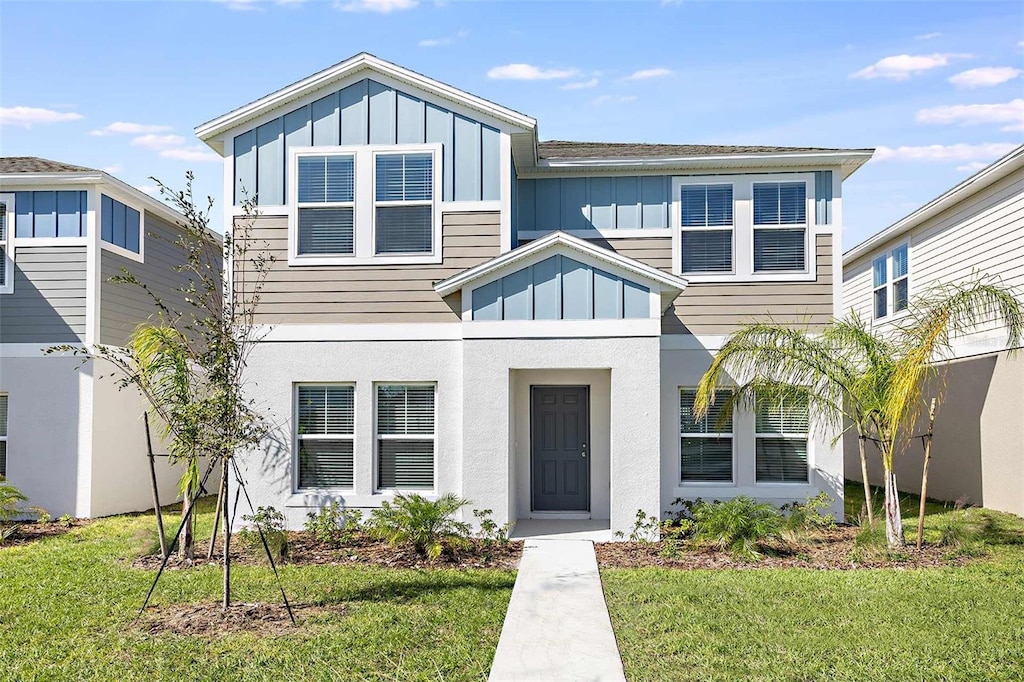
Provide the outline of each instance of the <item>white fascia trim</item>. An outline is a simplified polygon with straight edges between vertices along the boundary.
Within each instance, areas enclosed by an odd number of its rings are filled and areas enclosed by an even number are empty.
[[[609,250],[594,245],[588,241],[558,230],[545,236],[433,285],[435,291],[444,298],[468,284],[506,268],[541,251],[561,245],[660,285],[662,289],[677,289],[680,294],[686,287],[688,280],[668,274],[642,263]]]
[[[980,191],[1024,166],[1024,145],[1021,145],[1007,155],[958,184],[946,192],[900,220],[852,248],[843,256],[842,263],[845,268],[886,242],[897,238],[944,210]]]
[[[392,323],[370,324],[283,324],[257,327],[254,331],[254,337],[261,342],[383,341],[443,341],[458,340],[462,338],[462,323],[457,322],[449,323]]]
[[[593,338],[609,338],[658,337],[661,333],[661,318],[645,318],[640,319],[590,320],[532,320],[510,321],[495,320],[479,321],[467,321],[462,324],[463,338],[468,339]]]
[[[599,228],[579,230],[565,230],[562,232],[584,239],[635,238],[663,238],[672,236],[672,228],[625,229]],[[553,230],[522,230],[517,233],[519,239],[535,240],[551,234]]]
[[[537,121],[533,118],[391,63],[364,52],[356,55],[293,84],[200,125],[195,128],[195,134],[219,153],[223,153],[225,149],[218,149],[212,139],[265,113],[279,108],[295,100],[311,94],[347,77],[364,70],[369,70],[441,98],[457,103],[512,126],[526,130],[536,130]]]

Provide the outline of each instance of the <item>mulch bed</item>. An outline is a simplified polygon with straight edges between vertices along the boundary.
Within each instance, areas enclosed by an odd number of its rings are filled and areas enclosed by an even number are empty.
[[[292,612],[297,623],[293,624],[283,604],[234,604],[225,612],[219,603],[192,604],[148,607],[142,616],[139,625],[142,630],[152,635],[171,634],[206,637],[241,632],[264,636],[293,634],[313,617],[324,615],[345,615],[345,605],[326,606],[307,604],[291,604]]]
[[[390,568],[459,568],[516,569],[524,546],[521,540],[485,548],[478,540],[473,540],[468,548],[455,552],[445,552],[434,561],[418,555],[412,548],[395,547],[361,534],[337,549],[315,541],[307,532],[288,532],[288,555],[281,563],[292,565],[368,565]],[[212,559],[206,559],[209,543],[209,537],[196,539],[196,557],[192,562],[182,561],[176,554],[168,561],[168,568],[178,569],[211,564],[220,564],[222,560],[222,537],[218,538]],[[244,565],[269,565],[263,546],[252,548],[242,546],[236,537],[232,537],[232,562]],[[158,569],[162,558],[159,554],[139,557],[131,563],[134,568]]]
[[[4,547],[26,545],[49,537],[53,537],[65,534],[77,528],[85,527],[92,521],[88,519],[74,519],[70,526],[55,521],[50,523],[24,522],[15,522],[17,529],[15,533],[0,545],[0,550]]]
[[[800,539],[799,544],[770,543],[763,546],[763,557],[756,561],[745,561],[735,558],[728,552],[713,547],[683,548],[677,557],[661,557],[662,543],[615,542],[595,544],[599,566],[607,568],[632,568],[651,567],[681,569],[738,569],[801,568],[823,570],[847,570],[871,568],[915,569],[964,565],[970,561],[968,557],[956,555],[949,547],[924,546],[920,551],[909,545],[898,552],[892,553],[877,549],[855,552],[855,538],[860,528],[852,526],[839,526],[832,529],[818,531]]]

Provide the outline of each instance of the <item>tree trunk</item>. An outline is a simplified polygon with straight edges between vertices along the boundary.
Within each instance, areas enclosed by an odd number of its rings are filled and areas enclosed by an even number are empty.
[[[858,422],[857,427],[862,476],[865,500],[869,526],[873,526],[873,509],[866,457],[865,442],[866,437],[860,424]]]
[[[152,448],[148,412],[144,412],[144,419],[147,447],[147,453],[149,461],[153,499],[159,540],[162,558],[167,558],[169,549],[168,550],[159,497],[159,493],[155,467],[155,459]]]
[[[190,483],[186,483],[183,494],[182,508],[181,512],[182,518],[182,523],[186,525],[181,535],[180,548],[180,556],[182,560],[191,561],[194,559],[194,552],[193,515],[189,514],[189,510],[192,504],[192,497],[194,492]]]
[[[897,549],[905,546],[905,541],[895,473],[893,469],[887,466],[885,473],[885,497],[886,535],[887,543],[890,549]]]
[[[230,590],[230,535],[231,531],[229,521],[229,512],[227,503],[228,487],[228,458],[224,457],[222,461],[222,485],[221,489],[224,497],[223,512],[224,543],[223,564],[223,608],[225,612],[229,608],[231,599]]]
[[[930,458],[930,453],[933,437],[933,431],[936,403],[936,399],[932,398],[929,409],[929,423],[928,430],[925,436],[925,446],[922,476],[922,482],[916,544],[918,550],[922,549],[923,537],[923,530],[925,514],[928,473]]]
[[[220,526],[220,519],[222,511],[222,505],[225,504],[225,493],[224,489],[226,482],[222,476],[222,480],[218,490],[218,495],[214,520],[214,524],[210,539],[208,550],[207,559],[212,559],[214,554],[215,544],[216,537]]]

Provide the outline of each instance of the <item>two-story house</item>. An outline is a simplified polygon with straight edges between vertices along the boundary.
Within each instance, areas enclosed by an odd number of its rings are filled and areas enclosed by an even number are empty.
[[[737,412],[730,424],[692,419],[693,390],[725,336],[746,321],[767,319],[819,329],[839,312],[843,180],[870,158],[871,150],[723,146],[540,142],[535,119],[365,53],[358,55],[197,127],[197,136],[224,158],[225,221],[230,226],[247,194],[259,198],[254,238],[276,256],[255,314],[266,334],[248,363],[253,395],[279,428],[245,463],[256,504],[275,505],[297,526],[308,512],[334,499],[353,507],[374,507],[396,491],[460,494],[504,521],[537,518],[606,520],[612,530],[629,530],[638,509],[660,514],[676,497],[718,499],[744,494],[780,503],[827,491],[842,514],[842,451],[797,405]]]
[[[908,317],[912,299],[942,285],[967,281],[980,275],[990,277],[1024,297],[1024,146],[1021,146],[852,249],[843,256],[844,310],[855,312],[883,334]],[[926,398],[941,397],[935,422],[928,488],[929,496],[951,501],[963,498],[970,503],[1024,515],[1024,358],[1018,349],[1008,348],[1006,330],[993,322],[951,339],[952,354],[937,359],[937,377],[927,386]],[[921,444],[912,441],[905,456],[895,458],[894,466],[901,489],[920,491],[923,451]],[[846,434],[847,473],[851,479],[862,479],[857,439]],[[882,481],[879,457],[869,457],[869,476],[874,484]],[[913,431],[921,434],[928,429],[923,419]]]
[[[101,171],[34,157],[0,157],[0,473],[27,495],[31,503],[57,516],[93,517],[147,508],[153,504],[141,397],[131,390],[119,390],[111,364],[99,361],[83,364],[79,357],[46,354],[46,349],[57,344],[121,346],[139,324],[152,318],[157,308],[140,288],[109,282],[126,267],[170,305],[183,310],[179,286],[185,282],[174,269],[186,257],[175,243],[183,217],[163,203]],[[162,460],[155,466],[164,501],[174,500],[178,474]],[[153,434],[154,449],[163,451],[157,434]]]

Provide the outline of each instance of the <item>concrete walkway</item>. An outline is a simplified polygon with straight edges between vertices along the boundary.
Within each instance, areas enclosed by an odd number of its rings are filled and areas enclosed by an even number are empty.
[[[489,678],[493,682],[520,681],[625,681],[623,669],[603,595],[593,543],[586,540],[527,539],[524,551]]]

